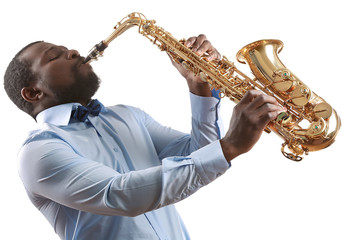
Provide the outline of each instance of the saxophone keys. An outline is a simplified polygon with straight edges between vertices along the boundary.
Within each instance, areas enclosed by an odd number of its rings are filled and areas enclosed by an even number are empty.
[[[307,129],[298,129],[294,131],[294,133],[300,136],[303,136],[313,138],[319,136],[324,133],[327,128],[327,125],[324,119],[322,118],[321,117],[318,121],[314,122],[313,121]]]
[[[209,76],[205,73],[201,71],[199,74],[200,78],[203,82],[209,82]]]
[[[305,106],[310,100],[312,96],[312,93],[309,88],[303,85],[298,87],[290,93],[292,103],[298,106]]]
[[[281,113],[277,116],[276,121],[280,126],[290,127],[290,126],[294,125],[294,122],[292,116],[286,112],[283,112]]]
[[[323,118],[320,118],[317,122],[313,122],[309,127],[307,133],[308,136],[315,137],[321,135],[326,129],[326,124]]]
[[[278,90],[282,92],[286,92],[292,89],[294,84],[294,82],[290,81],[283,81],[279,82],[274,82],[272,85]]]
[[[199,75],[201,80],[205,83],[208,83],[209,87],[210,90],[215,89],[213,88],[217,88],[213,86],[213,80],[205,73],[201,71],[200,71]]]
[[[224,88],[222,88],[218,89],[218,92],[219,90],[218,95],[220,99],[225,97],[226,96],[226,92]]]
[[[300,147],[294,144],[283,143],[282,146],[281,151],[284,156],[289,159],[295,161],[299,162],[300,161],[304,158],[299,155],[301,155],[305,152],[306,155],[308,153],[303,149]],[[290,153],[285,151],[285,147],[287,147],[291,151]]]
[[[270,127],[268,126],[267,125],[264,129],[264,133],[265,132],[268,134],[272,132]]]
[[[279,91],[284,92],[292,91],[297,84],[297,83],[295,80],[294,76],[292,76],[290,71],[287,69],[279,69],[275,71],[274,71],[272,76],[273,78],[273,82],[271,85]]]
[[[318,119],[322,118],[326,120],[330,118],[332,114],[332,108],[329,104],[325,102],[321,102],[314,107],[313,112],[316,119]]]
[[[181,63],[184,68],[189,71],[190,70],[191,70],[190,64],[188,62],[184,61],[181,62]]]

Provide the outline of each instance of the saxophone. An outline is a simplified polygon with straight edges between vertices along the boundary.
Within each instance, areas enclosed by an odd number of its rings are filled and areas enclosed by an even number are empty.
[[[289,159],[299,162],[303,159],[302,155],[328,147],[334,142],[341,125],[340,119],[337,113],[327,102],[312,91],[289,70],[283,65],[278,56],[283,47],[283,43],[279,40],[271,39],[256,41],[245,46],[235,55],[239,63],[248,64],[255,78],[250,78],[236,68],[234,64],[224,56],[219,60],[207,61],[206,54],[198,56],[189,48],[184,45],[185,39],[178,40],[162,28],[156,25],[154,20],[147,20],[142,13],[132,13],[125,17],[114,27],[115,31],[105,39],[91,49],[84,62],[88,63],[100,57],[111,41],[133,26],[138,26],[138,32],[147,38],[162,51],[166,51],[173,61],[180,63],[187,69],[200,76],[202,80],[209,83],[210,87],[218,90],[220,97],[227,97],[237,104],[247,91],[253,89],[258,89],[271,96],[275,97],[279,104],[287,108],[287,112],[280,113],[277,118],[269,123],[264,130],[269,133],[274,132],[285,140],[281,148],[283,155]]]

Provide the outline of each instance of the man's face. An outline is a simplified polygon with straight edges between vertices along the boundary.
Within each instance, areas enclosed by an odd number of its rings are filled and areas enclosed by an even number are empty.
[[[43,88],[45,93],[54,100],[57,104],[61,104],[71,102],[88,102],[98,89],[100,83],[99,79],[93,71],[91,65],[83,63],[84,58],[80,56],[78,52],[74,50],[69,50],[63,46],[59,46],[49,43],[41,42],[31,46],[22,53],[20,57],[30,63],[32,72],[35,74],[37,84]]]

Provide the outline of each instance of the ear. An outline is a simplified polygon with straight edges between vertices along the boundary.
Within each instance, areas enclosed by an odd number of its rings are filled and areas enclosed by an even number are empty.
[[[40,90],[33,87],[25,87],[21,89],[21,94],[25,101],[32,103],[38,102],[44,95],[44,93]]]

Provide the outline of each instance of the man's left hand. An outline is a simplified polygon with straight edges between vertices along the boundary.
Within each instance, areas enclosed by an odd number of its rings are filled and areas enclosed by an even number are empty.
[[[207,60],[210,61],[222,58],[220,54],[213,46],[209,40],[208,41],[204,34],[201,34],[197,37],[190,37],[185,43],[186,46],[193,50],[193,52],[199,56],[201,56],[206,53],[207,55]],[[209,97],[212,96],[208,83],[203,82],[200,78],[199,75],[195,76],[193,72],[184,68],[181,64],[172,61],[173,65],[177,68],[180,73],[187,81],[189,88],[190,92],[197,95],[201,96],[205,96]]]

